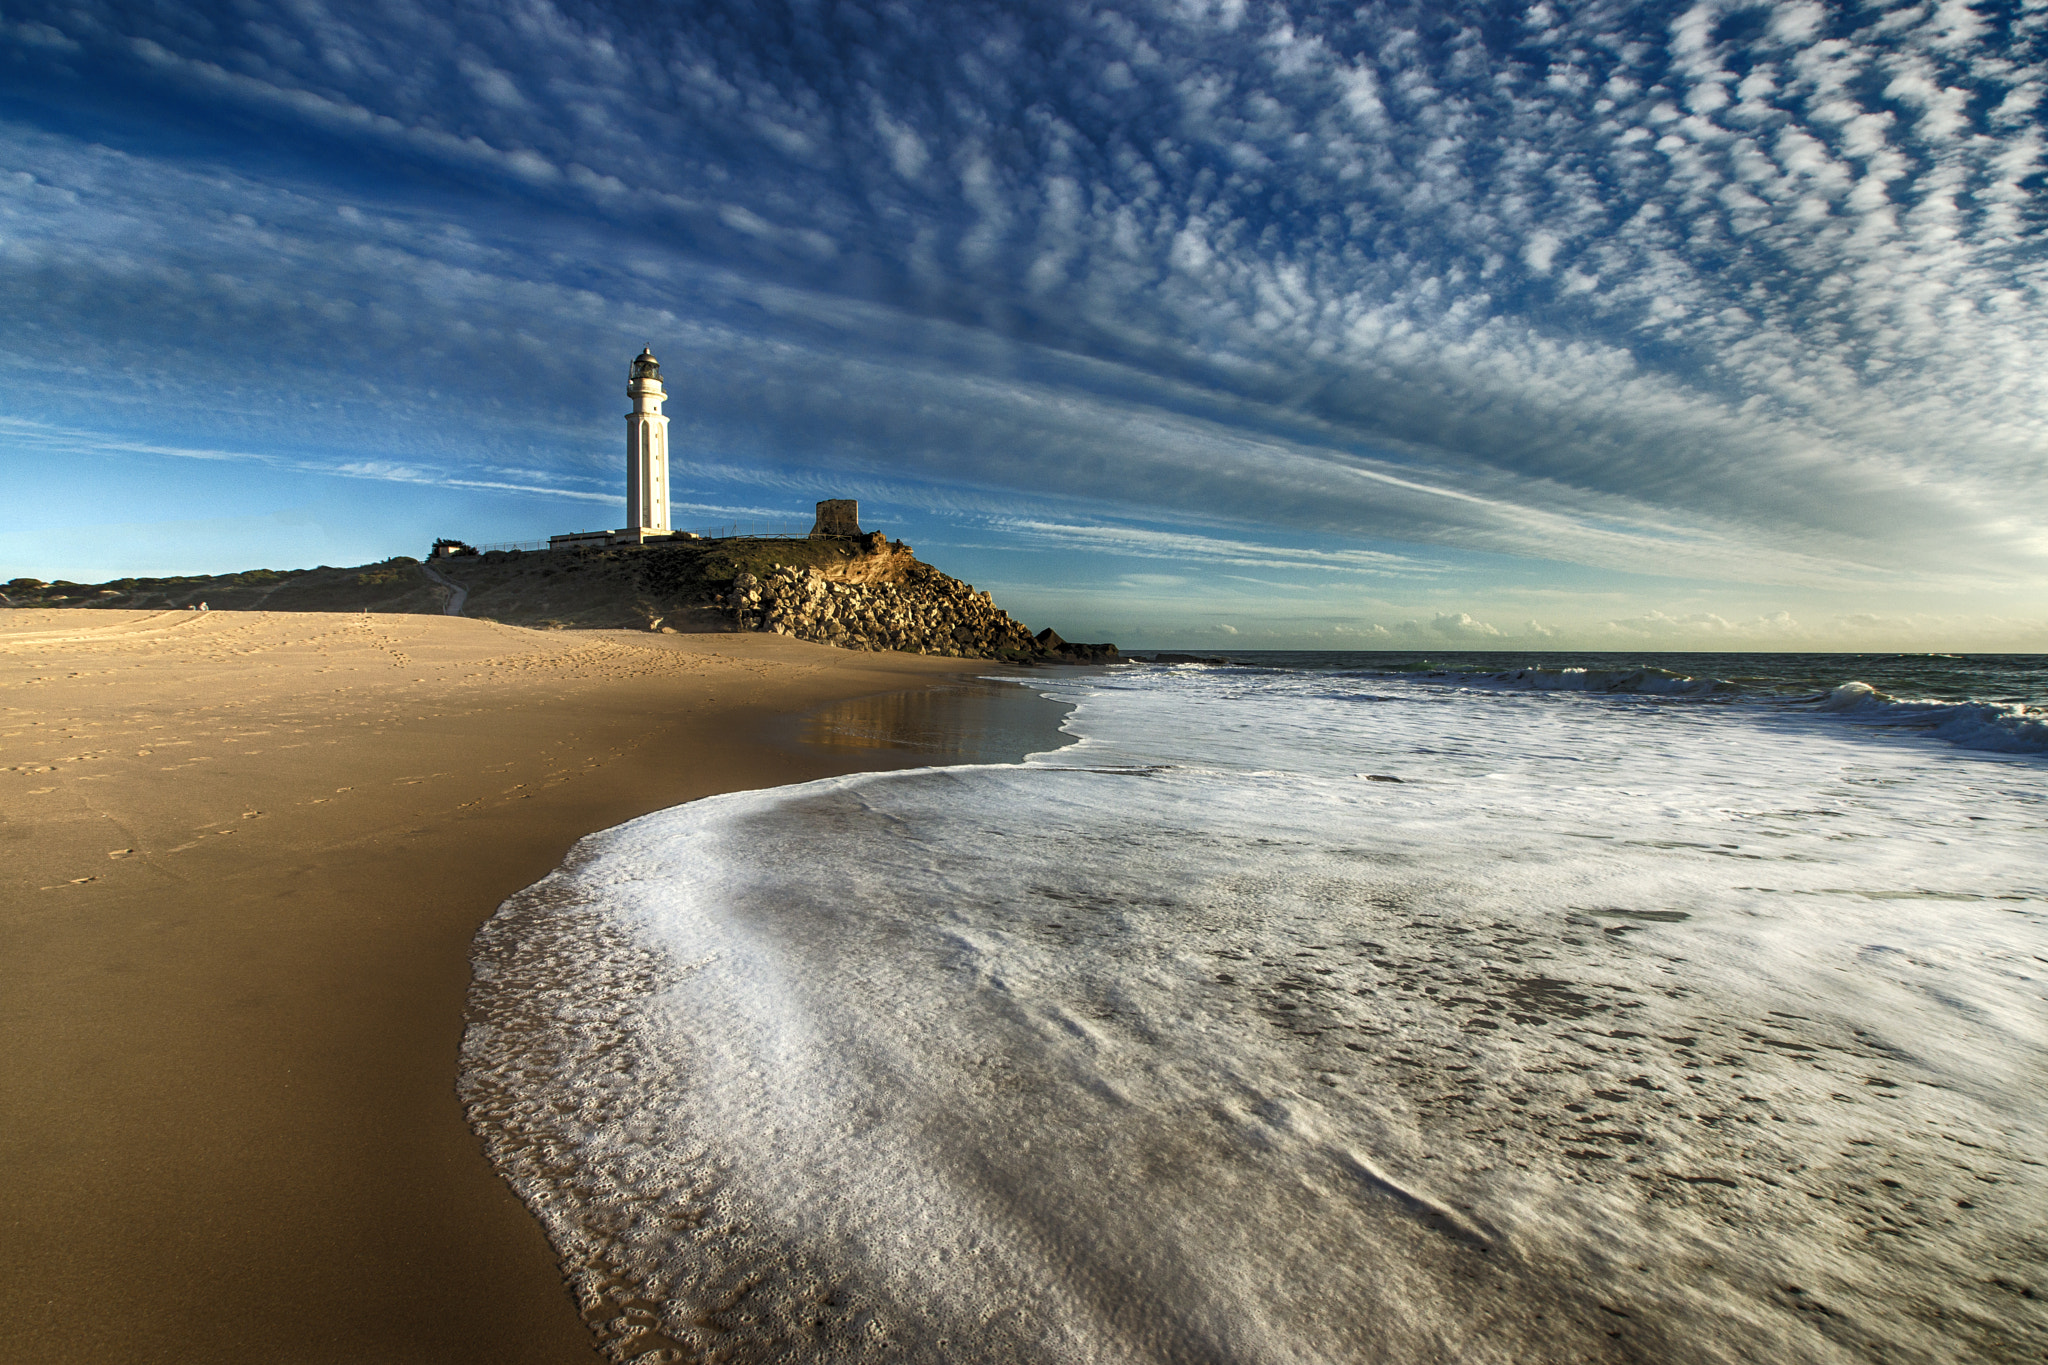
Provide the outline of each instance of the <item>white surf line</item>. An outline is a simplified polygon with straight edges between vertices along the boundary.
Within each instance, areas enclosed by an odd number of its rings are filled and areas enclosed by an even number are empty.
[[[450,589],[451,595],[444,608],[444,614],[451,616],[460,616],[467,596],[466,588],[443,576],[429,565],[422,563],[420,567],[425,575],[433,581]]]

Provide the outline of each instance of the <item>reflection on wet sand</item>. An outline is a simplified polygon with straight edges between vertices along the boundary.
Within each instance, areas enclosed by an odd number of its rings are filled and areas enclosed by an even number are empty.
[[[796,718],[794,739],[802,745],[841,750],[896,751],[905,767],[947,764],[1015,763],[1030,754],[1056,749],[1072,741],[1059,729],[1071,706],[1045,697],[1028,685],[993,679],[967,679],[957,685],[887,693],[838,702]]]

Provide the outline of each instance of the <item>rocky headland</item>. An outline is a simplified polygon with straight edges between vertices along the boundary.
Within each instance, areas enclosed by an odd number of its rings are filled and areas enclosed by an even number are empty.
[[[1102,664],[1121,657],[1113,644],[1070,644],[1048,628],[1035,634],[996,605],[991,596],[918,560],[910,546],[873,531],[865,535],[770,539],[685,539],[571,550],[496,550],[421,561],[406,556],[363,566],[113,580],[91,585],[18,578],[0,587],[0,606],[299,611],[455,614],[538,628],[626,628],[679,633],[762,631],[849,649],[997,660],[1025,664]]]
[[[1118,658],[1115,645],[1069,644],[1049,628],[1035,634],[1000,608],[990,595],[914,559],[907,546],[881,545],[840,572],[816,566],[774,566],[759,574],[743,570],[720,600],[741,629],[768,631],[847,648],[997,659],[1020,663],[1049,662],[1096,663]]]

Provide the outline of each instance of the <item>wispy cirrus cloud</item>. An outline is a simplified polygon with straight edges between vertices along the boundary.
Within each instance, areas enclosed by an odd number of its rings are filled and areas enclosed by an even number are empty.
[[[612,467],[618,357],[653,341],[675,375],[678,448],[704,452],[704,501],[728,501],[710,471],[925,487],[925,503],[1076,505],[1103,522],[1229,521],[1263,554],[1261,527],[1417,559],[1452,551],[1690,579],[1873,591],[1906,584],[2027,595],[2048,567],[2048,394],[2036,380],[2048,335],[2048,267],[2038,221],[2048,21],[2028,7],[1686,3],[1655,5],[927,5],[794,16],[733,0],[673,11],[582,2],[378,7],[74,0],[10,5],[0,51],[20,93],[0,163],[0,377],[17,411],[131,440],[167,425],[187,447],[272,449],[332,467],[388,461],[434,479],[568,490]]]
[[[1283,568],[1362,576],[1427,576],[1445,572],[1445,566],[1398,555],[1362,550],[1320,550],[1219,538],[1194,529],[1163,530],[1113,525],[1085,525],[1014,519],[996,523],[1011,537],[1049,547],[1100,552],[1122,557],[1216,563],[1242,567]]]

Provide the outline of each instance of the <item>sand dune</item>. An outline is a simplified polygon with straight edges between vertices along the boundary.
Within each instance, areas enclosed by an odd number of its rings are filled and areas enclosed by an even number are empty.
[[[924,686],[972,671],[966,661],[850,653],[775,637],[544,631],[434,616],[50,609],[0,615],[0,991],[9,1045],[0,1064],[0,1217],[0,1356],[10,1359],[576,1361],[593,1355],[538,1228],[484,1162],[452,1090],[473,931],[503,897],[549,871],[577,836],[695,796],[888,764],[890,752],[778,742],[789,715],[833,700]]]

